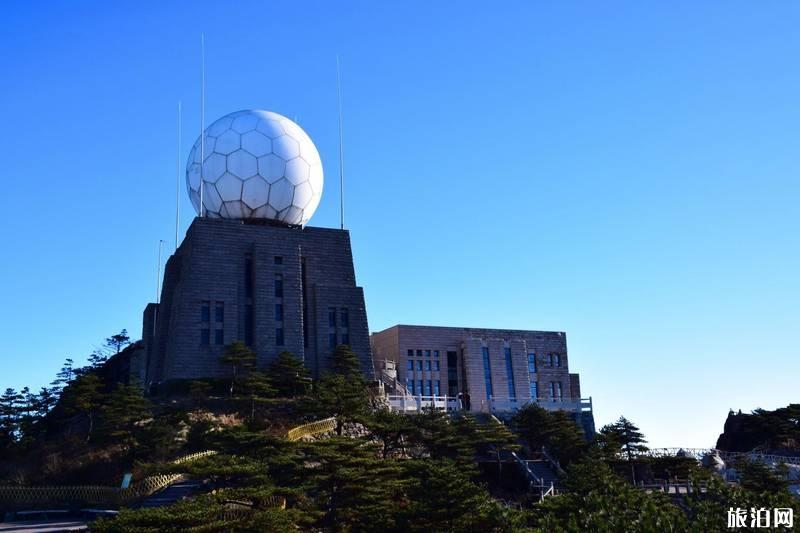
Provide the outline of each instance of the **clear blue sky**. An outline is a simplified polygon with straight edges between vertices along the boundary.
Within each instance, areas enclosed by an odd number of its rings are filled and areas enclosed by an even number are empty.
[[[485,2],[232,2],[61,2],[5,3],[0,21],[0,159],[3,185],[0,330],[0,386],[47,384],[67,355],[81,361],[105,337],[125,327],[138,339],[143,306],[155,297],[157,239],[173,240],[176,101],[184,101],[183,161],[199,127],[199,34],[207,34],[207,120],[244,108],[266,108],[297,119],[319,146],[328,180],[313,226],[338,224],[335,54],[341,55],[344,92],[347,222],[352,235],[359,284],[364,285],[372,331],[400,323],[566,330],[572,369],[581,373],[583,393],[594,397],[598,427],[623,414],[638,423],[655,446],[711,446],[729,409],[773,408],[798,401],[799,264],[800,6],[792,2],[509,2],[501,6]],[[194,213],[182,192],[182,234]]]

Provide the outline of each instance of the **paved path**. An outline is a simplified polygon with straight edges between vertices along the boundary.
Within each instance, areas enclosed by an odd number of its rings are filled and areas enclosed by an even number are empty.
[[[5,533],[11,532],[16,533],[36,533],[84,531],[88,531],[87,522],[79,520],[62,519],[60,520],[38,520],[11,522],[0,522],[0,532]]]

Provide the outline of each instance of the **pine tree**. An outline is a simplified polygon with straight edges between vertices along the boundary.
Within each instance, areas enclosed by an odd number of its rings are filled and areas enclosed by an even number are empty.
[[[65,407],[67,414],[81,414],[87,416],[88,426],[86,439],[87,443],[91,438],[94,428],[95,420],[95,416],[100,406],[102,381],[95,372],[88,372],[82,374],[73,380],[68,387],[64,390]]]
[[[71,358],[67,358],[59,371],[55,380],[51,382],[52,390],[56,395],[60,395],[63,390],[75,377],[74,362]]]
[[[321,418],[330,417],[336,417],[336,434],[342,436],[344,425],[349,422],[363,422],[368,416],[370,412],[370,402],[368,392],[363,381],[339,374],[327,374],[317,384],[310,400],[309,410],[317,417]]]
[[[19,436],[19,419],[20,413],[19,404],[22,396],[13,388],[7,388],[0,398],[0,449],[9,448],[16,444]]]
[[[648,451],[648,447],[645,445],[646,439],[637,426],[623,416],[621,416],[615,423],[604,426],[600,431],[603,439],[607,442],[617,444],[621,451],[626,457],[629,462],[638,454]]]
[[[306,393],[308,385],[310,381],[310,375],[308,370],[300,359],[290,352],[284,351],[279,354],[277,358],[269,367],[269,373],[278,392],[280,395],[295,398],[298,394],[302,395]]]
[[[256,359],[256,355],[246,344],[241,341],[236,341],[225,347],[224,353],[220,358],[220,362],[230,366],[232,370],[232,375],[230,387],[230,396],[233,397],[235,385],[240,376],[240,370],[250,369],[255,367]]]
[[[528,404],[517,412],[512,420],[512,425],[517,433],[522,436],[525,443],[531,452],[538,452],[543,448],[558,460],[565,465],[580,458],[588,446],[582,430],[569,414],[563,411],[548,411],[535,404]]]
[[[357,377],[363,379],[361,371],[361,366],[358,358],[354,351],[347,345],[341,344],[335,347],[333,355],[333,371],[338,374],[350,377]]]
[[[121,444],[127,448],[133,447],[136,443],[135,435],[136,423],[150,417],[152,407],[149,401],[144,397],[140,388],[133,385],[118,384],[108,396],[107,400],[99,410],[103,420],[102,429],[103,435],[116,443]]]
[[[251,405],[250,422],[253,423],[255,419],[255,407],[258,400],[273,396],[276,390],[272,383],[271,376],[262,372],[254,371],[250,371],[244,381],[244,388],[250,397]]]
[[[113,354],[118,354],[125,347],[131,344],[130,338],[127,333],[127,329],[123,329],[120,333],[113,335],[105,340],[105,348]]]

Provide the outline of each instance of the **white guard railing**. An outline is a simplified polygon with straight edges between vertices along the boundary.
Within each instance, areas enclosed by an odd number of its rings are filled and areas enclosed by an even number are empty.
[[[461,399],[450,396],[408,395],[388,395],[386,398],[392,410],[403,412],[415,412],[427,407],[442,410],[461,410],[465,408]],[[474,399],[470,403],[470,411],[493,412],[508,412],[517,410],[532,400],[528,399],[499,398],[493,397],[488,400],[481,400],[476,403]],[[592,398],[559,399],[539,398],[533,402],[547,410],[592,411]]]

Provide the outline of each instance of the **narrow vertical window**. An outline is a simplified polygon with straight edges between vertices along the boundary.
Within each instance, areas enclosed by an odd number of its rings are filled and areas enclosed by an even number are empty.
[[[426,380],[425,383],[425,394],[426,396],[430,396],[431,394],[432,384],[431,380]]]
[[[220,323],[224,322],[224,302],[216,302],[215,305],[215,322]]]
[[[561,367],[561,358],[560,354],[556,353],[555,355],[554,353],[554,366],[557,367]]]
[[[415,394],[415,383],[413,379],[414,378],[407,378],[407,388],[411,395]]]
[[[417,394],[422,395],[423,393],[423,380],[417,380]]]
[[[283,298],[283,276],[279,274],[275,276],[274,285],[274,296],[277,298]]]
[[[345,308],[340,309],[341,327],[343,328],[349,328],[349,310]]]
[[[334,308],[329,308],[328,313],[329,323],[329,327],[335,328],[336,326],[336,309]]]
[[[280,328],[276,328],[276,345],[279,346],[283,346],[284,344],[284,331],[282,327],[278,327]]]
[[[417,370],[421,372],[423,369],[423,362],[422,360],[418,360],[417,363]]]
[[[433,382],[434,388],[434,390],[433,391],[435,396],[440,396],[440,382],[441,381],[437,380]]]
[[[434,371],[440,371],[440,361],[437,360],[433,362],[434,368],[433,366]]]
[[[345,345],[350,345],[349,331],[343,331],[341,335],[341,343]]]
[[[224,343],[224,330],[222,329],[216,329],[215,332],[215,344],[218,345],[223,345]]]
[[[425,363],[425,370],[427,371],[431,371],[431,362],[430,360],[426,360]]]
[[[210,329],[208,328],[202,328],[201,331],[201,345],[209,345],[210,343]]]
[[[331,332],[330,334],[329,332],[329,348],[334,349],[337,345],[337,335],[335,332]]]
[[[408,351],[407,349],[407,356],[409,357],[413,357],[414,355],[414,351],[413,349],[409,349]]]
[[[530,392],[531,400],[535,403],[538,399],[538,383],[534,381],[530,382]]]
[[[507,375],[508,387],[509,398],[514,402],[516,398],[516,393],[514,377],[513,370],[512,360],[510,347],[505,347],[504,352],[506,368]]]
[[[492,386],[491,366],[488,347],[483,347],[482,350],[483,365],[484,369],[485,385],[487,399],[490,400],[493,395]]]
[[[559,401],[563,398],[562,382],[557,382],[556,385],[556,395]]]
[[[208,301],[201,302],[200,317],[200,321],[204,323],[210,322],[210,302]]]
[[[424,351],[425,357],[431,357],[431,350],[426,350]]]
[[[274,256],[274,265],[282,265],[283,263],[283,257],[281,256]]]
[[[536,373],[537,371],[536,358],[536,354],[534,353],[528,353],[528,369],[529,373]]]
[[[275,304],[275,320],[280,322],[283,321],[283,304],[281,303],[277,303],[279,304]]]
[[[556,399],[556,395],[555,382],[550,382],[550,397],[553,401],[554,400]]]
[[[433,353],[434,357],[437,358],[441,355],[440,354],[439,350],[434,350]]]
[[[407,363],[407,370],[412,371],[414,370],[414,361],[412,360],[408,360]]]

